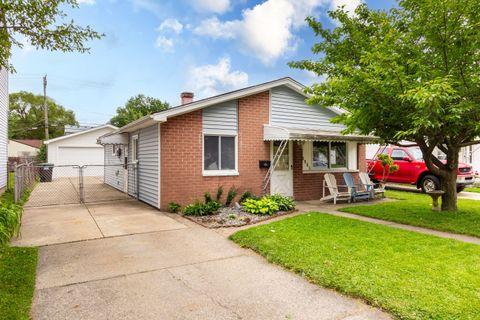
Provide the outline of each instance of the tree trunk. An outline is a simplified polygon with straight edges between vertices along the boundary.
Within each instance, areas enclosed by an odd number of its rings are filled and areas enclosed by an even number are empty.
[[[442,195],[442,199],[441,210],[444,211],[457,211],[457,191],[456,187],[457,171],[447,170],[446,173],[446,177],[442,181],[442,189],[445,193]]]

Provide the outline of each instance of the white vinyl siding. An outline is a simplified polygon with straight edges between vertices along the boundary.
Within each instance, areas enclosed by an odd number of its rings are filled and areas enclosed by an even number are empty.
[[[104,150],[105,165],[104,170],[104,177],[105,183],[121,191],[124,191],[124,169],[123,165],[124,153],[124,146],[115,146],[116,150],[120,149],[122,153],[120,157],[116,154],[113,153],[114,145],[105,145]]]
[[[147,203],[155,207],[159,207],[159,142],[159,134],[158,125],[155,125],[142,129],[130,137],[129,159],[132,159],[133,143],[134,137],[138,135],[138,149],[137,153],[138,169],[138,199]],[[132,193],[131,183],[135,183],[133,175],[129,173],[129,193]]]
[[[229,134],[236,134],[238,130],[238,104],[237,100],[234,100],[226,102],[203,109],[202,119],[203,129],[204,133]]]
[[[0,72],[0,192],[6,187],[7,181],[7,160],[8,132],[8,107],[9,103],[8,90],[8,72],[3,68]]]
[[[271,107],[270,124],[275,125],[294,128],[305,128],[325,130],[338,131],[345,128],[342,124],[332,124],[329,120],[337,115],[333,111],[317,106],[308,105],[305,101],[305,97],[285,86],[282,86],[271,89]]]

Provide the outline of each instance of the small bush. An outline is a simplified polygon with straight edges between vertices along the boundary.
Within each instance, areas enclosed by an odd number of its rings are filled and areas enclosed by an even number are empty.
[[[269,196],[268,198],[274,201],[278,204],[280,212],[281,211],[289,211],[294,209],[296,205],[293,199],[292,198],[283,196],[279,194],[274,194],[276,195]]]
[[[222,205],[218,202],[211,200],[213,201],[203,204],[198,201],[197,200],[194,204],[190,204],[186,206],[183,210],[184,215],[191,216],[201,216],[210,215],[216,213],[221,206]]]
[[[181,207],[181,205],[177,203],[173,202],[171,202],[168,204],[168,208],[171,213],[177,213],[178,211]]]
[[[239,200],[239,203],[242,204],[248,199],[252,199],[254,198],[251,192],[250,191],[247,191],[243,192]]]
[[[213,200],[209,192],[205,192],[204,196],[205,202],[205,204],[207,204],[213,201]]]
[[[216,199],[217,202],[221,202],[221,198],[223,194],[223,187],[221,186],[219,186],[217,190]]]
[[[258,200],[254,199],[248,199],[243,203],[244,209],[247,212],[254,214],[271,215],[278,211],[279,211],[279,207],[277,203],[273,200],[268,198],[269,197],[264,197]]]
[[[15,204],[7,199],[9,195],[10,191],[6,191],[0,202],[0,245],[7,244],[14,235],[18,236],[20,228],[22,213],[22,206]]]
[[[225,206],[227,206],[227,207],[231,205],[233,201],[237,194],[237,192],[233,186],[229,189],[229,190],[227,194],[226,203],[225,201]]]

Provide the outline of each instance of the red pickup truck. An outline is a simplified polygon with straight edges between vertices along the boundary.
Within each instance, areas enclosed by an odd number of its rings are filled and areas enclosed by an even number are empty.
[[[421,188],[423,192],[440,189],[440,179],[428,170],[424,161],[420,148],[416,147],[394,147],[382,147],[377,151],[377,155],[382,153],[387,154],[393,159],[395,164],[399,166],[399,170],[389,175],[387,181],[389,182],[413,184],[418,188]],[[465,186],[474,182],[474,173],[470,165],[463,163],[459,163],[459,169],[457,179],[457,191],[462,192]],[[371,180],[377,182],[382,179],[383,169],[378,159],[367,160],[367,167]]]

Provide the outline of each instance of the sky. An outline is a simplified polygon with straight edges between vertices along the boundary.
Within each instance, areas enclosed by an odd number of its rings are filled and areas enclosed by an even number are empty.
[[[371,8],[386,9],[395,5],[394,0],[270,0],[261,1],[231,0],[79,0],[79,9],[65,8],[65,13],[79,25],[89,25],[97,31],[105,34],[104,39],[87,42],[91,53],[62,53],[37,50],[26,42],[22,49],[14,49],[11,60],[17,73],[10,75],[9,92],[28,91],[43,95],[42,78],[46,73],[48,81],[47,95],[66,108],[75,111],[77,119],[83,125],[97,125],[105,123],[114,115],[117,107],[123,106],[130,97],[140,93],[168,102],[173,106],[179,105],[181,91],[194,91],[195,100],[283,77],[289,76],[306,85],[323,80],[308,72],[289,68],[287,62],[315,58],[310,49],[318,40],[303,19],[308,16],[314,16],[326,26],[335,28],[335,21],[330,20],[326,12],[343,4],[350,12],[363,1]]]

